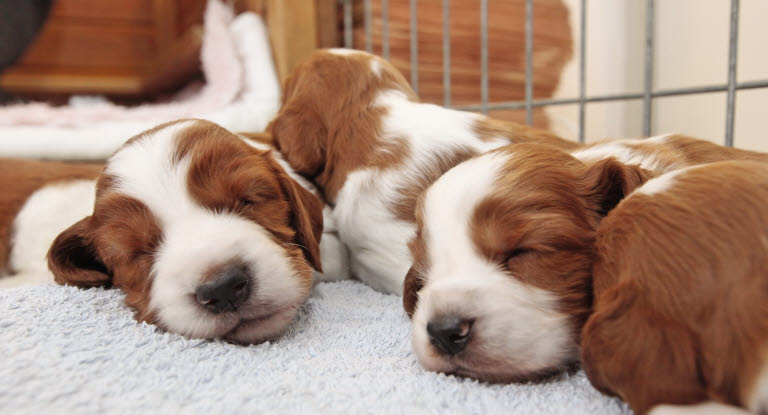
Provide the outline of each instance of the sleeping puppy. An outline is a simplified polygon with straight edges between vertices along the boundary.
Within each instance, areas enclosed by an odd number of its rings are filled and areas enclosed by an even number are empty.
[[[768,163],[732,161],[715,163],[676,171],[648,181],[625,199],[601,221],[596,234],[596,259],[593,272],[594,306],[581,337],[583,367],[594,386],[604,392],[621,397],[639,414],[651,413],[724,413],[735,410],[722,404],[738,406],[759,414],[768,413]]]
[[[415,261],[406,278],[403,298],[405,310],[412,316],[414,350],[421,364],[428,369],[501,382],[533,379],[559,371],[578,362],[580,332],[592,308],[592,271],[595,255],[594,237],[598,223],[623,197],[650,178],[665,171],[718,160],[768,160],[768,155],[723,147],[704,141],[681,136],[667,136],[645,140],[626,140],[598,145],[570,153],[544,145],[522,144],[507,146],[466,161],[447,172],[427,190],[416,212],[418,226],[416,236],[410,245]]]
[[[115,285],[126,293],[126,303],[136,311],[136,318],[189,337],[206,338],[218,337],[241,343],[258,343],[282,333],[311,289],[314,269],[321,271],[322,202],[288,175],[274,154],[261,144],[242,138],[208,121],[183,120],[156,127],[129,140],[107,162],[97,181],[93,181],[100,169],[92,165],[79,177],[92,179],[70,183],[62,179],[76,177],[65,169],[35,182],[37,190],[23,178],[31,173],[11,164],[3,178],[11,188],[23,186],[17,193],[31,195],[14,219],[12,244],[7,244],[11,259],[18,257],[26,261],[10,261],[10,268],[22,274],[5,281],[28,284],[26,269],[40,271],[45,252],[39,249],[49,245],[48,265],[57,283],[83,286]],[[62,220],[50,221],[52,229],[44,229],[49,221],[39,222],[41,216],[58,214],[59,206],[73,212],[67,217],[69,228]],[[59,169],[59,165],[35,162],[5,162],[29,164],[30,169]],[[63,180],[43,187],[43,182],[58,178]],[[343,264],[343,252],[332,263]],[[38,239],[34,245],[24,242]],[[63,230],[56,238],[55,230]]]
[[[416,199],[426,187],[451,167],[473,156],[512,142],[542,142],[565,148],[578,146],[548,133],[517,124],[493,120],[478,114],[447,109],[434,105],[421,103],[402,75],[385,60],[364,52],[345,49],[319,50],[298,67],[285,84],[282,109],[267,129],[274,135],[277,146],[297,172],[308,178],[320,187],[336,218],[341,239],[350,248],[352,273],[373,288],[388,293],[401,294],[403,279],[413,261],[406,245],[415,232],[414,206]]]

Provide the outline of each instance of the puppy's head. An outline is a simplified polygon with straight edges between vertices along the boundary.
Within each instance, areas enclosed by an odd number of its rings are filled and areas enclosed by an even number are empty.
[[[579,331],[589,312],[591,304],[591,270],[594,254],[594,233],[599,220],[626,194],[648,177],[648,172],[637,167],[624,165],[610,158],[587,166],[558,148],[535,144],[518,144],[501,148],[464,162],[446,173],[427,190],[417,209],[417,233],[410,245],[415,262],[404,283],[404,307],[412,317],[414,349],[420,362],[428,369],[499,382],[534,379],[560,370],[577,360]]]
[[[198,120],[184,120],[162,125],[132,138],[109,159],[97,185],[97,195],[93,214],[70,227],[56,238],[48,254],[49,265],[58,283],[85,286],[115,285],[127,293],[126,303],[137,311],[137,318],[190,337],[207,338],[219,337],[242,343],[256,343],[276,336],[290,323],[311,288],[312,268],[321,269],[318,246],[322,230],[322,207],[319,200],[292,180],[268,152],[251,147],[237,136],[212,123]]]
[[[277,146],[295,169],[303,175],[313,178],[321,174],[327,163],[339,161],[326,159],[329,148],[337,144],[348,149],[360,144],[359,136],[366,128],[375,129],[377,120],[370,116],[370,104],[378,92],[385,89],[396,90],[415,100],[416,95],[399,71],[386,60],[365,52],[349,49],[327,49],[317,51],[297,67],[284,86],[281,109],[276,117],[266,129],[273,134]],[[349,143],[336,143],[337,137],[354,139]]]

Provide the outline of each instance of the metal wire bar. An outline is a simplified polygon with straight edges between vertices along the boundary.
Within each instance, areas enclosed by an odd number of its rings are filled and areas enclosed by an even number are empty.
[[[585,110],[586,82],[585,78],[586,64],[586,14],[587,0],[581,0],[580,5],[580,34],[579,73],[579,107],[578,130],[578,139],[580,143],[585,143]]]
[[[731,0],[728,75],[727,84],[661,90],[653,91],[655,19],[655,0],[646,0],[644,75],[643,92],[586,96],[586,19],[587,0],[580,0],[580,16],[579,89],[577,98],[533,100],[533,0],[526,0],[525,45],[525,97],[523,101],[489,103],[488,36],[488,0],[481,0],[481,103],[477,105],[468,105],[456,107],[459,109],[486,113],[490,110],[526,109],[526,123],[531,124],[533,120],[533,108],[549,106],[579,104],[579,142],[585,142],[585,125],[586,103],[643,100],[643,135],[650,136],[652,132],[653,98],[721,92],[727,92],[726,125],[726,146],[733,146],[736,91],[757,88],[768,88],[768,79],[737,83],[736,75],[738,36],[739,0]],[[451,108],[451,50],[450,27],[450,0],[442,0],[443,33],[443,74],[444,106]],[[410,0],[410,29],[411,83],[418,94],[419,77],[417,0]],[[388,13],[387,7],[388,0],[382,0],[382,56],[389,58]],[[345,45],[352,47],[351,0],[344,0]],[[368,48],[370,32],[366,21],[366,45]],[[367,8],[372,0],[365,0]]]
[[[381,0],[381,55],[384,59],[389,60],[389,5],[387,0]]]
[[[736,79],[738,39],[739,5],[739,0],[731,0],[731,6],[730,23],[729,46],[728,75],[727,105],[726,112],[726,122],[725,145],[729,147],[733,146],[733,138],[735,117]]]
[[[364,19],[365,41],[365,48],[368,53],[373,53],[372,36],[372,19],[373,21],[372,12],[371,0],[364,0]]]
[[[644,107],[643,118],[643,135],[647,137],[651,135],[652,109],[653,68],[654,62],[654,0],[647,0],[646,5],[645,52],[644,77],[644,90],[643,103]]]
[[[654,91],[649,95],[653,98],[699,94],[706,93],[723,92],[728,90],[729,86],[726,83],[721,85],[705,86]],[[607,95],[588,96],[584,98],[585,103],[618,101],[644,99],[646,95],[643,91],[642,93],[613,94]],[[531,107],[538,107],[560,105],[576,104],[580,103],[581,98],[575,98],[555,99],[535,100],[531,102]],[[512,101],[506,102],[492,103],[488,105],[488,110],[517,109],[526,108],[527,104],[525,101]],[[735,89],[740,90],[762,88],[768,88],[768,79],[765,80],[749,81],[736,84]],[[472,111],[479,111],[483,108],[479,105],[460,106],[456,109]]]
[[[481,99],[482,113],[487,115],[488,111],[489,88],[488,59],[488,5],[487,0],[481,0]]]
[[[410,0],[410,46],[411,86],[418,96],[419,91],[418,78],[419,74],[418,53],[418,29],[417,0]]]
[[[443,0],[442,13],[443,11],[443,86],[444,94],[443,105],[449,109],[451,105],[451,53],[450,30],[450,0]]]
[[[526,59],[525,70],[525,95],[526,123],[531,126],[533,122],[532,112],[533,90],[533,64],[532,60],[533,50],[533,0],[526,0],[525,43],[525,55]]]
[[[736,90],[751,89],[760,88],[764,88],[768,87],[768,80],[757,80],[753,81],[747,81],[739,83],[736,84]]]
[[[353,48],[352,17],[352,0],[344,0],[343,6],[344,18],[344,44],[346,48]]]

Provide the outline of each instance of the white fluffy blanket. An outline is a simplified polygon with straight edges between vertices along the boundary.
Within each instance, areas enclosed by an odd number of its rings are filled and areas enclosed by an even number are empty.
[[[160,414],[182,413],[217,414],[247,413],[420,414],[630,414],[630,410],[617,399],[605,397],[592,388],[582,372],[538,384],[491,385],[422,370],[411,351],[409,321],[401,308],[401,298],[376,292],[357,281],[319,283],[296,321],[282,338],[269,343],[246,347],[215,341],[191,340],[161,331],[152,325],[138,324],[122,302],[123,296],[119,290],[90,289],[86,290],[51,285],[0,291],[0,412],[12,414],[73,413],[82,414],[123,413]]]

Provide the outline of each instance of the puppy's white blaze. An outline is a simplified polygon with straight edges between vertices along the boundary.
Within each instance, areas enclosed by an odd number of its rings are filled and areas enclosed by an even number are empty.
[[[423,233],[429,252],[431,268],[429,282],[436,281],[453,272],[458,267],[476,263],[475,258],[479,258],[476,247],[470,238],[468,223],[477,205],[493,191],[494,185],[507,159],[505,155],[498,153],[490,153],[464,162],[448,171],[431,186],[426,193],[424,201],[425,212]]]
[[[636,193],[640,193],[648,195],[652,195],[669,191],[674,185],[681,174],[691,169],[689,168],[681,168],[683,169],[676,170],[651,179],[635,190]]]
[[[413,318],[414,349],[421,362],[429,369],[451,371],[452,364],[433,351],[429,344],[426,325],[435,316],[452,315],[475,320],[472,330],[475,342],[465,353],[472,353],[465,358],[498,362],[495,368],[478,368],[480,373],[492,371],[494,375],[524,374],[561,364],[573,358],[576,350],[570,339],[568,317],[556,311],[556,298],[547,291],[523,284],[480,255],[470,235],[469,221],[477,205],[491,193],[508,156],[500,153],[490,153],[467,161],[448,171],[426,192],[423,236],[427,245],[430,267]]]
[[[576,151],[571,153],[572,156],[584,162],[593,162],[612,157],[625,164],[634,165],[638,165],[642,168],[652,170],[658,168],[660,160],[654,154],[644,154],[626,146],[626,144],[639,143],[643,140],[621,140],[608,142],[596,145],[588,149]]]
[[[183,220],[181,213],[194,208],[195,204],[187,192],[187,175],[190,161],[185,159],[175,164],[173,159],[176,148],[176,137],[178,133],[194,125],[197,121],[191,120],[170,125],[149,136],[145,136],[137,139],[120,150],[110,159],[104,172],[116,178],[115,191],[138,200],[145,204],[162,225],[178,220]]]
[[[460,149],[472,149],[480,153],[508,144],[505,140],[481,141],[472,129],[479,116],[473,113],[445,109],[435,105],[412,102],[401,91],[387,90],[379,93],[371,105],[387,109],[381,120],[380,140],[384,142],[404,139],[408,147],[408,155],[395,169],[383,170],[377,168],[356,170],[349,175],[338,195],[334,213],[339,229],[339,235],[352,252],[350,265],[352,272],[367,284],[380,291],[401,294],[403,279],[413,261],[405,242],[411,239],[415,232],[415,226],[394,216],[390,208],[401,196],[400,191],[411,184],[414,177],[423,176],[425,168],[430,168],[436,164],[436,154],[449,154]]]
[[[29,197],[17,215],[13,223],[9,261],[10,269],[17,273],[35,277],[26,282],[19,278],[18,285],[34,284],[53,281],[53,276],[47,268],[46,255],[55,238],[72,224],[86,217],[92,212],[95,198],[95,180],[78,180],[69,182],[48,185],[38,190]]]
[[[189,193],[187,187],[187,178],[190,166],[189,157],[173,162],[177,134],[197,121],[189,121],[171,125],[147,137],[140,138],[119,151],[108,163],[105,171],[117,178],[115,191],[138,200],[145,204],[159,222],[163,236],[160,248],[156,252],[151,276],[153,280],[150,298],[150,309],[155,311],[161,323],[172,330],[193,337],[207,337],[221,335],[235,327],[239,321],[237,317],[216,316],[206,312],[195,302],[194,293],[204,275],[210,268],[231,260],[238,260],[249,266],[255,288],[246,303],[262,303],[275,309],[297,303],[302,292],[290,260],[262,226],[229,213],[212,212],[198,205]],[[265,316],[248,315],[246,310],[239,316],[246,319]]]

